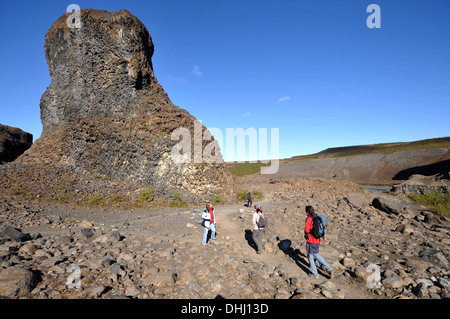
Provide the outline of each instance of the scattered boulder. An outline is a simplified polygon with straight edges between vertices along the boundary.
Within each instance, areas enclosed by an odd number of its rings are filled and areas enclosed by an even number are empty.
[[[368,281],[367,280],[371,274],[366,268],[367,267],[358,266],[354,268],[354,273],[357,278],[359,278],[364,281]]]
[[[426,298],[429,296],[427,286],[422,282],[421,282],[416,285],[416,286],[412,288],[412,292],[418,297],[423,298],[425,297]]]
[[[385,197],[375,197],[372,202],[372,206],[376,208],[389,214],[393,214],[397,215],[401,213],[402,209],[402,208],[398,203],[391,199],[389,199]]]
[[[441,287],[446,289],[450,289],[450,280],[445,278],[440,278],[439,277],[438,282]]]
[[[361,196],[351,195],[342,198],[342,202],[343,200],[350,208],[358,211],[363,212],[364,208],[366,205],[366,204]]]
[[[396,231],[401,232],[403,234],[410,234],[414,232],[415,230],[416,229],[412,226],[408,224],[402,224],[396,227]]]
[[[404,284],[404,282],[403,278],[398,275],[394,273],[382,280],[381,282],[385,287],[393,289],[401,288]]]
[[[5,226],[0,232],[0,237],[8,238],[12,240],[20,242],[23,241],[29,240],[31,239],[31,235],[26,233],[23,233],[20,229],[12,227],[13,226]]]
[[[430,212],[426,211],[422,213],[424,217],[423,221],[426,223],[431,224],[441,224],[441,222],[437,216]]]
[[[343,266],[347,268],[352,269],[356,267],[356,263],[355,260],[347,257],[345,257],[342,261]]]
[[[23,268],[18,266],[10,267],[5,269],[0,272],[0,296],[7,297],[19,297],[24,296],[31,292],[37,284],[39,279],[32,271]]]
[[[80,222],[79,227],[83,228],[87,228],[95,226],[92,223],[92,222],[86,220],[82,220],[84,221]]]
[[[97,242],[105,244],[108,243],[113,243],[117,242],[122,241],[125,237],[120,234],[117,230],[114,230],[102,235],[101,235],[94,239],[94,242]]]
[[[432,263],[441,266],[445,266],[449,263],[448,262],[447,258],[444,256],[440,250],[429,248],[431,249],[426,249],[422,251],[419,253],[419,257]]]
[[[95,228],[81,228],[81,230],[80,230],[84,237],[87,239],[91,238],[97,235],[97,232]]]
[[[327,291],[333,292],[337,291],[337,288],[335,284],[330,281],[326,281],[323,283],[319,284],[319,288],[320,288],[324,290],[329,290]]]

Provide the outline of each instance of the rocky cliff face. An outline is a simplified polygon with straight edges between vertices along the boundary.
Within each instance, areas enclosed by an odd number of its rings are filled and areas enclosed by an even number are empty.
[[[70,28],[67,24],[68,14],[64,15],[53,24],[45,38],[45,51],[52,81],[50,86],[42,97],[41,104],[41,117],[45,132],[64,124],[71,124],[90,115],[105,117],[132,115],[145,104],[145,112],[153,111],[155,104],[170,111],[172,106],[167,95],[157,81],[154,75],[151,60],[154,48],[149,32],[139,20],[128,12],[124,10],[113,13],[95,10],[81,10],[82,25],[78,28]],[[143,102],[143,96],[149,99]]]
[[[154,50],[152,39],[144,24],[125,9],[112,13],[91,9],[81,10],[81,24],[79,28],[68,26],[69,13],[65,14],[52,25],[45,38],[45,51],[52,82],[42,97],[40,105],[43,134],[31,149],[20,159],[20,163],[41,163],[46,165],[69,166],[78,173],[104,176],[112,179],[143,182],[163,194],[170,194],[175,189],[186,196],[203,197],[208,194],[225,193],[231,180],[231,174],[223,163],[190,163],[175,164],[170,153],[179,141],[171,138],[172,132],[178,128],[185,128],[194,135],[195,118],[186,111],[173,104],[155,77],[151,60]],[[214,151],[218,159],[222,157],[218,146]],[[202,141],[202,147],[207,146],[210,141]],[[201,126],[203,133],[207,128]]]

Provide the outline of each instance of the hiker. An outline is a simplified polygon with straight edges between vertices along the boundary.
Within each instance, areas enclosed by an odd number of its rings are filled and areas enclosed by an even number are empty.
[[[314,258],[323,266],[324,266],[328,273],[331,279],[332,275],[332,269],[323,258],[319,254],[319,248],[321,241],[320,237],[316,239],[311,233],[313,226],[313,219],[316,215],[313,206],[306,206],[305,210],[307,215],[305,223],[305,228],[304,232],[305,234],[305,238],[307,241],[306,246],[306,250],[307,254],[310,264],[310,270],[312,274],[317,280],[319,277],[318,272],[316,267]]]
[[[202,226],[204,226],[204,230],[202,244],[205,245],[207,244],[207,239],[209,230],[211,230],[211,239],[215,241],[216,227],[216,219],[215,212],[213,206],[211,202],[208,202],[202,214]]]
[[[251,192],[248,192],[246,198],[247,203],[247,207],[251,207],[252,205],[252,203]]]
[[[262,207],[258,205],[255,205],[254,209],[253,220],[253,230],[252,237],[257,247],[257,254],[261,254],[263,249],[262,236],[265,230],[265,219],[262,211]]]

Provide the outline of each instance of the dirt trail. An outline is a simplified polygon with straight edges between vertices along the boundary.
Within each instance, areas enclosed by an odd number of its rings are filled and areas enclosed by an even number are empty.
[[[318,279],[308,276],[309,268],[309,264],[306,258],[301,255],[296,255],[294,259],[287,255],[281,255],[264,250],[262,254],[257,254],[255,250],[250,244],[246,237],[246,230],[251,229],[251,225],[247,225],[243,228],[233,215],[235,215],[238,210],[244,207],[241,205],[229,205],[220,207],[220,230],[222,234],[232,242],[235,247],[239,247],[244,255],[248,255],[247,259],[254,262],[266,264],[270,269],[281,268],[285,272],[293,275],[310,287],[312,289],[314,285],[321,284],[328,280],[328,279],[322,276]],[[263,200],[257,203],[263,206],[271,201],[266,195]],[[321,297],[319,293],[316,294],[312,292],[309,297],[316,298],[314,297],[320,298]],[[253,210],[250,208],[245,208],[245,214],[252,214]],[[265,241],[267,234],[263,234],[263,241]]]
[[[300,277],[302,275],[307,276],[299,267],[293,263],[293,260],[288,257],[279,256],[265,251],[261,254],[257,254],[254,248],[250,246],[249,242],[246,238],[245,229],[241,229],[241,226],[237,222],[233,220],[233,216],[239,208],[243,207],[240,205],[232,205],[220,207],[221,216],[220,217],[221,228],[223,232],[224,236],[229,236],[230,240],[241,249],[243,253],[248,255],[248,257],[255,261],[263,262],[270,266],[275,266],[282,264],[290,268],[291,272],[298,273]],[[262,205],[270,201],[266,198],[258,203]],[[251,214],[252,209],[246,207],[246,214]],[[251,225],[247,225],[246,229],[251,229]],[[262,240],[265,240],[264,236]]]
[[[302,252],[293,256],[276,254],[275,252],[269,252],[265,251],[261,254],[257,254],[255,250],[248,241],[245,236],[245,229],[251,229],[251,225],[247,225],[244,230],[233,215],[240,209],[244,207],[241,205],[230,205],[226,206],[221,206],[218,210],[220,213],[220,233],[231,241],[235,245],[241,249],[244,255],[248,255],[248,258],[255,262],[264,263],[268,266],[273,269],[280,266],[287,272],[296,276],[300,280],[312,288],[316,285],[321,285],[328,281],[332,282],[342,294],[345,298],[356,299],[363,298],[367,299],[374,298],[374,295],[367,292],[360,284],[354,285],[347,282],[340,273],[335,272],[333,278],[329,278],[325,271],[318,267],[319,275],[319,279],[309,276],[309,261],[306,255],[305,246],[302,246]],[[321,254],[326,260],[331,261],[337,260],[337,252],[326,245],[321,245]],[[312,291],[308,298],[323,298],[319,292]],[[266,195],[264,199],[257,203],[263,205],[270,203],[270,196]],[[245,214],[251,214],[253,209],[245,208]],[[267,239],[263,235],[263,240]]]

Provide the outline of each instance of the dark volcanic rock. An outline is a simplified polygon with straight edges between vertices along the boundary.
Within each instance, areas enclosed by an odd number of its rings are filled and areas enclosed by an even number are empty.
[[[389,199],[381,197],[375,197],[372,202],[372,206],[378,209],[390,214],[394,214],[398,215],[401,211],[402,207],[400,206],[398,202],[394,201],[393,199]]]
[[[201,140],[202,149],[216,143],[213,153],[220,161],[213,163],[175,163],[170,154],[181,137],[172,135],[177,128],[186,128],[194,138],[195,118],[186,111],[173,104],[155,77],[151,60],[154,50],[152,39],[144,24],[126,10],[114,12],[86,9],[81,11],[81,28],[72,28],[67,25],[68,13],[57,20],[49,30],[45,38],[45,51],[52,82],[42,97],[40,107],[43,126],[43,134],[29,151],[19,159],[22,164],[39,164],[70,167],[80,174],[100,176],[123,181],[138,181],[150,186],[158,193],[170,196],[176,190],[189,199],[217,193],[225,194],[232,176],[223,162],[220,150],[214,139]],[[200,128],[203,134],[209,133],[201,123]],[[192,137],[191,146],[195,145]]]
[[[3,162],[11,162],[13,161],[31,147],[33,142],[33,138],[32,134],[27,133],[18,128],[15,128],[3,125],[0,124],[0,164]]]
[[[0,232],[0,238],[4,237],[17,241],[25,241],[31,239],[31,238],[30,234],[23,233],[20,229],[15,228],[11,226],[5,226]]]

